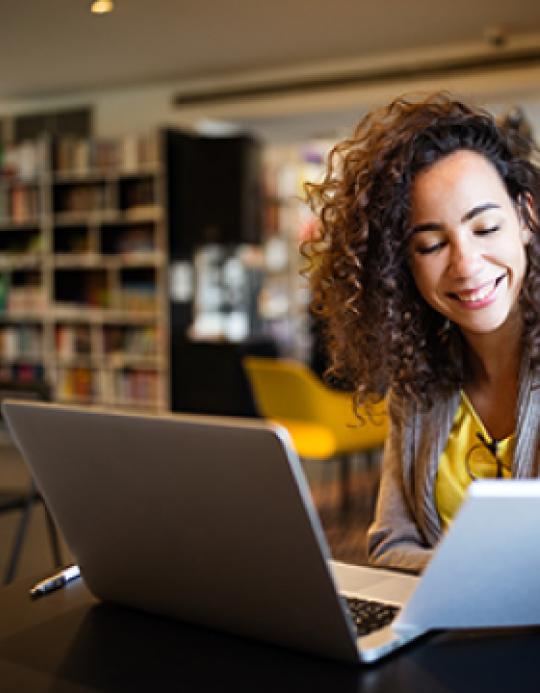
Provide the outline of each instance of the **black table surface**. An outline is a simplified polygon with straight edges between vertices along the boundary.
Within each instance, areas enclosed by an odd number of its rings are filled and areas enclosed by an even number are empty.
[[[32,601],[27,591],[33,581],[21,581],[0,590],[0,691],[6,692],[153,691],[219,692],[226,691],[283,692],[287,691],[330,692],[393,692],[436,693],[449,691],[523,693],[540,691],[540,629],[450,633],[438,633],[422,639],[374,665],[364,666],[346,665],[164,619],[119,606],[96,602],[80,579],[56,592]]]

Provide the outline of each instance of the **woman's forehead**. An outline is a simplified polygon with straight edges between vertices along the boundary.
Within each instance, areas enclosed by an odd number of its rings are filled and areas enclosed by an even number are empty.
[[[477,205],[492,202],[505,207],[511,203],[503,181],[498,172],[488,159],[481,154],[467,150],[459,150],[439,160],[417,175],[413,182],[411,190],[411,213],[415,223],[421,223],[425,215],[429,216],[450,213],[462,216]]]

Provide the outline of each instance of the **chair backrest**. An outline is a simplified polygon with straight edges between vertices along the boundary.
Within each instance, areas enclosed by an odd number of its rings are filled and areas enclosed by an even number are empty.
[[[276,359],[253,357],[245,357],[244,363],[260,413],[266,418],[275,420],[287,426],[292,422],[314,424],[331,432],[336,451],[373,448],[382,445],[386,436],[388,427],[384,401],[375,407],[376,423],[368,417],[360,424],[353,411],[351,394],[329,388],[303,364],[290,359]]]
[[[279,358],[265,358],[248,356],[242,361],[247,372],[260,413],[267,418],[281,418],[314,421],[327,424],[334,422],[340,426],[359,423],[352,410],[352,393],[334,389],[326,385],[304,364],[293,359]],[[376,414],[385,412],[385,406],[375,408]]]
[[[280,418],[302,420],[317,420],[324,415],[323,400],[327,397],[326,387],[304,364],[290,359],[280,359],[255,357],[247,356],[243,362],[249,377],[257,405],[261,414],[267,418]]]

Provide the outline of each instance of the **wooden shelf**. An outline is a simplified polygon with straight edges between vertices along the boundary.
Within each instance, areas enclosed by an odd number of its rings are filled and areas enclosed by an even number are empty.
[[[92,226],[110,223],[119,224],[137,222],[153,222],[160,221],[163,217],[163,211],[159,206],[153,205],[148,205],[125,210],[107,209],[91,210],[86,212],[82,211],[67,211],[55,213],[54,218],[54,225],[59,226],[88,225]]]
[[[0,306],[0,365],[5,369],[11,366],[16,379],[19,365],[27,369],[35,364],[36,377],[45,377],[52,387],[54,400],[89,405],[127,406],[160,411],[169,409],[168,300],[167,188],[165,161],[134,161],[134,152],[165,152],[160,132],[144,143],[129,137],[131,153],[124,165],[102,167],[94,164],[95,144],[80,142],[71,167],[53,171],[52,162],[70,162],[70,143],[43,141],[35,143],[36,170],[21,176],[12,171],[0,180]],[[138,344],[153,349],[147,353],[135,351]],[[33,351],[26,354],[20,345],[30,345]],[[105,159],[110,143],[104,143]],[[109,352],[113,338],[116,350]],[[141,310],[127,309],[140,304]],[[40,348],[36,353],[33,337]],[[83,153],[89,157],[83,166]]]
[[[0,231],[4,230],[25,229],[33,229],[40,228],[42,224],[42,217],[35,217],[31,218],[18,220],[11,218],[0,218]]]
[[[115,181],[127,178],[150,176],[156,176],[163,173],[163,166],[158,162],[141,165],[133,168],[103,169],[95,168],[89,169],[58,171],[52,172],[50,179],[54,183],[67,184],[79,182]]]
[[[60,354],[51,353],[48,358],[55,360],[57,366],[61,368],[87,368],[97,370],[103,370],[112,371],[126,369],[134,369],[160,371],[166,368],[166,364],[162,357],[145,355],[131,354],[120,354],[99,356],[84,354],[75,354],[72,356],[64,356]],[[41,358],[28,359],[21,356],[18,360],[22,360],[26,362],[32,360],[42,362]],[[5,361],[13,361],[16,359],[9,359],[0,355],[0,360]]]
[[[10,188],[22,186],[25,187],[38,187],[42,183],[44,178],[43,175],[35,175],[27,178],[19,176],[0,176],[0,188]]]
[[[49,311],[48,317],[52,320],[58,322],[86,322],[92,324],[114,324],[139,325],[156,324],[156,311],[132,311],[109,309],[102,309],[83,306],[69,306],[65,307],[55,306]]]
[[[159,371],[165,368],[166,364],[162,357],[146,355],[130,354],[116,354],[103,357],[103,367],[110,370],[115,370],[129,368],[136,368],[154,370]]]
[[[79,396],[75,395],[71,396],[67,396],[56,394],[55,399],[58,403],[64,404],[83,405],[88,405],[95,404],[95,398],[92,396]]]
[[[16,322],[41,324],[48,318],[42,311],[32,310],[25,311],[19,310],[12,310],[10,311],[4,311],[0,312],[0,324],[5,323],[12,323]]]
[[[113,255],[111,254],[107,255],[95,253],[71,253],[55,254],[52,258],[53,265],[57,268],[91,268],[96,267],[105,268],[111,270],[117,270],[127,267],[159,267],[165,264],[166,260],[165,254],[159,250],[154,252],[137,252]]]
[[[41,267],[44,259],[44,253],[14,253],[10,254],[0,254],[0,270],[13,270],[29,268]]]
[[[31,354],[27,355],[23,353],[15,357],[7,356],[0,354],[0,363],[5,364],[26,364],[37,365],[43,363],[43,358],[41,354]]]

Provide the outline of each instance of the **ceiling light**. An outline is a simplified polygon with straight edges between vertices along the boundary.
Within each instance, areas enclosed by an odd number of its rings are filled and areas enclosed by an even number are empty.
[[[113,0],[92,0],[90,7],[91,12],[97,14],[103,14],[111,12],[114,8],[114,4]]]

